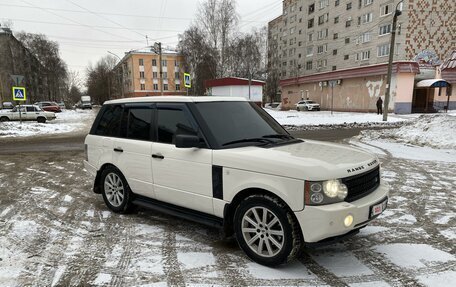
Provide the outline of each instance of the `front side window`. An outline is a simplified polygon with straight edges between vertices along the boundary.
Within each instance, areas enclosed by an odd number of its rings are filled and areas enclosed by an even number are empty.
[[[184,110],[183,106],[177,105],[174,107],[159,107],[157,111],[158,112],[157,121],[157,141],[161,143],[174,144],[175,140],[175,135],[179,133],[186,133],[186,134],[194,132],[194,129],[189,118],[189,114]]]
[[[123,123],[122,126],[127,126],[126,133],[126,137],[130,139],[143,140],[150,140],[150,134],[152,118],[152,108],[131,108],[124,111],[124,114],[128,114],[128,119],[127,123]]]

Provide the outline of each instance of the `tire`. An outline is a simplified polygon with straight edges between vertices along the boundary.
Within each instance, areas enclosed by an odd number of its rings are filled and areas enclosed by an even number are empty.
[[[297,111],[300,111],[300,109],[301,108],[297,107]]]
[[[301,249],[301,233],[295,218],[291,210],[282,202],[277,198],[266,195],[251,195],[242,201],[236,210],[234,217],[234,227],[237,240],[239,245],[247,255],[250,258],[257,263],[268,266],[276,266],[291,261],[298,254]],[[266,220],[264,220],[264,211],[266,211]]]
[[[5,117],[0,117],[0,122],[5,122],[9,121],[9,118]]]
[[[127,213],[133,210],[132,197],[132,193],[130,188],[125,178],[121,172],[116,168],[111,166],[104,169],[101,175],[99,185],[104,201],[108,208],[117,213]]]
[[[46,122],[46,118],[44,117],[38,117],[37,120],[38,123],[45,123]]]

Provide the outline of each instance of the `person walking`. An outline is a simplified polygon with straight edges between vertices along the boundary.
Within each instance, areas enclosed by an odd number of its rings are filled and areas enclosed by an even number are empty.
[[[379,97],[376,103],[377,111],[378,116],[380,113],[380,115],[383,114],[382,108],[383,104],[383,102],[381,98],[382,97]]]

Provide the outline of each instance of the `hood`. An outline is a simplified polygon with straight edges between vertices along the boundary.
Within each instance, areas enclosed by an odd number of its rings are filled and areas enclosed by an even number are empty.
[[[313,181],[347,177],[365,172],[378,166],[379,162],[375,155],[357,148],[345,145],[318,141],[305,140],[304,142],[268,148],[254,146],[221,150],[214,150],[213,164],[221,166],[268,174],[300,179],[315,180]]]

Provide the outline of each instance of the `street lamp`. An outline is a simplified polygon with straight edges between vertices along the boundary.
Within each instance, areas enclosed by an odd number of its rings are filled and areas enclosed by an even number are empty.
[[[124,98],[124,91],[123,74],[123,69],[122,64],[120,67],[119,79],[121,90],[121,98]],[[120,65],[122,61],[122,60],[119,56],[112,52],[108,51],[106,51],[110,54],[118,58],[119,59],[119,63]]]
[[[387,121],[388,110],[389,102],[391,87],[392,67],[394,54],[394,50],[396,31],[397,21],[397,17],[401,15],[402,13],[399,9],[398,11],[399,6],[403,1],[401,0],[396,6],[394,13],[392,25],[391,38],[389,54],[388,70],[387,75],[387,79],[385,95],[384,107],[383,114],[383,121]]]

